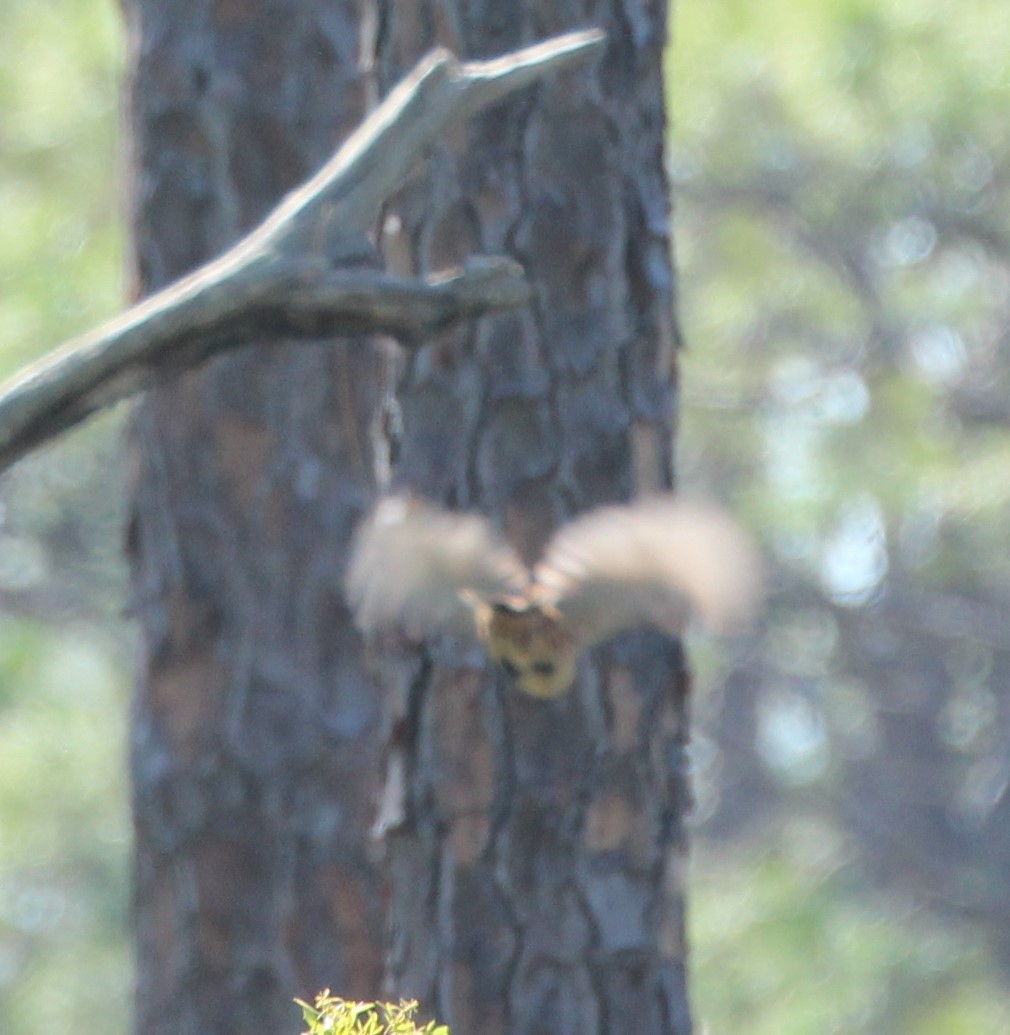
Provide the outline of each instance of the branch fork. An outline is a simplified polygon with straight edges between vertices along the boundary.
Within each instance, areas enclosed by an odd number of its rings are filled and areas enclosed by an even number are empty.
[[[422,279],[399,278],[380,270],[336,265],[327,256],[361,256],[385,200],[398,188],[413,167],[449,126],[551,73],[586,62],[601,53],[606,36],[598,30],[567,34],[494,60],[462,63],[446,50],[434,50],[418,64],[312,178],[281,201],[266,219],[230,250],[97,329],[63,345],[0,387],[0,470],[102,408],[232,348],[251,343],[369,333],[391,333],[409,346],[456,322],[527,303],[531,292],[520,265],[503,257],[474,258],[459,269]]]

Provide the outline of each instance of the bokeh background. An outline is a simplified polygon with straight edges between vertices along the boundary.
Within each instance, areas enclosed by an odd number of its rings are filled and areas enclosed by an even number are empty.
[[[679,0],[669,58],[677,255],[684,340],[680,482],[726,502],[762,543],[769,567],[769,604],[754,634],[729,644],[694,639],[696,814],[690,902],[695,1008],[700,1033],[763,1035],[993,1035],[1010,1031],[1010,28],[1003,6],[984,0],[717,0]],[[120,546],[125,492],[120,409],[24,462],[0,480],[0,1030],[11,1035],[96,1031],[125,1035],[129,1022],[127,717],[134,640]],[[118,78],[125,48],[114,0],[4,0],[0,7],[0,374],[119,310],[125,294]]]

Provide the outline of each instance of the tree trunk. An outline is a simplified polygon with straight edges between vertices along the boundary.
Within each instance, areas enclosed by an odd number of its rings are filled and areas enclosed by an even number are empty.
[[[398,272],[421,271],[459,261],[474,249],[510,252],[525,265],[537,295],[530,312],[486,320],[433,345],[414,357],[401,396],[405,433],[395,481],[452,506],[491,513],[528,560],[535,558],[552,530],[575,511],[670,485],[676,367],[667,195],[663,169],[665,4],[581,4],[577,20],[563,3],[498,0],[494,5],[448,0],[383,0],[377,65],[386,90],[423,50],[439,43],[472,58],[505,51],[545,35],[593,23],[609,33],[608,52],[594,70],[556,77],[534,92],[481,116],[435,154],[424,180],[405,191],[386,219],[385,252]],[[595,653],[571,694],[557,702],[537,702],[485,673],[479,656],[458,657],[435,645],[413,670],[401,719],[407,777],[402,819],[389,836],[394,932],[390,968],[397,993],[418,998],[458,1035],[635,1031],[683,1034],[691,1029],[686,997],[682,885],[688,795],[684,768],[686,671],[678,648],[656,635],[640,632]]]
[[[135,901],[138,972],[136,1029],[144,1034],[297,1032],[300,1020],[290,998],[331,986],[348,995],[376,995],[381,977],[382,913],[376,870],[366,851],[378,757],[378,701],[343,603],[341,582],[347,536],[374,492],[369,432],[384,358],[376,349],[290,346],[282,350],[247,349],[151,392],[135,415],[131,454],[136,479],[128,550],[145,650],[136,696],[132,745],[136,836]],[[359,60],[359,14],[354,0],[127,1],[131,32],[135,271],[139,292],[150,292],[224,249],[321,163],[362,116],[371,83]]]
[[[383,351],[303,347],[246,351],[154,391],[138,411],[133,436],[135,503],[130,538],[136,604],[146,646],[134,717],[138,1032],[253,1035],[296,1029],[290,998],[328,986],[344,996],[376,996],[383,984],[382,928],[393,931],[384,988],[420,999],[456,1033],[611,1031],[631,1024],[645,1033],[688,1033],[683,919],[685,670],[679,648],[653,633],[629,634],[586,661],[574,692],[558,702],[537,703],[485,674],[481,658],[438,643],[398,668],[385,717],[345,611],[340,583],[348,534],[375,491],[374,412],[385,407]],[[662,141],[665,4],[588,3],[575,21],[560,2],[429,0],[287,0],[126,0],[133,27],[136,267],[139,290],[151,291],[224,248],[322,160],[361,113],[373,83],[357,49],[360,13],[371,31],[384,90],[428,47],[443,42],[463,57],[489,56],[567,29],[597,23],[610,33],[608,53],[592,72],[569,74],[476,120],[436,152],[430,170],[390,211],[383,245],[394,270],[442,268],[477,251],[510,252],[525,262],[538,296],[528,312],[483,323],[421,349],[407,372],[395,480],[448,504],[492,513],[529,559],[565,517],[596,504],[670,486],[676,361]],[[394,779],[387,786],[389,918],[367,839],[379,776],[380,733],[391,723],[408,770],[400,815]]]

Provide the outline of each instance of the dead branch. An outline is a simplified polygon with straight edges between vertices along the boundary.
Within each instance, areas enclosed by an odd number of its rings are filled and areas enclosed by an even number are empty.
[[[99,409],[232,348],[246,344],[362,333],[391,333],[409,345],[454,322],[495,310],[523,305],[530,293],[520,266],[504,258],[474,260],[463,269],[422,280],[396,278],[378,270],[347,267],[348,260],[365,254],[380,207],[447,127],[552,72],[585,61],[600,51],[605,36],[596,30],[569,34],[492,61],[461,63],[443,49],[425,57],[308,182],[287,196],[258,227],[223,255],[142,302],[109,323],[53,351],[0,388],[0,470]]]

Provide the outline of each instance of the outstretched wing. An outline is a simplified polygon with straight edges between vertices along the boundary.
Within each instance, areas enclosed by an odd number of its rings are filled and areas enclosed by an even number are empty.
[[[445,511],[409,497],[395,496],[384,498],[354,534],[345,589],[358,626],[366,631],[397,626],[416,638],[441,632],[474,632],[473,612],[461,596],[465,591],[482,598],[503,596],[523,591],[530,577],[517,556],[484,517]]]
[[[534,571],[535,591],[559,609],[580,641],[589,645],[627,628],[650,623],[679,636],[694,611],[715,631],[726,631],[747,618],[758,597],[760,578],[755,554],[743,532],[723,513],[711,507],[677,502],[671,497],[657,497],[629,506],[602,508],[563,527],[549,543],[544,558]]]

